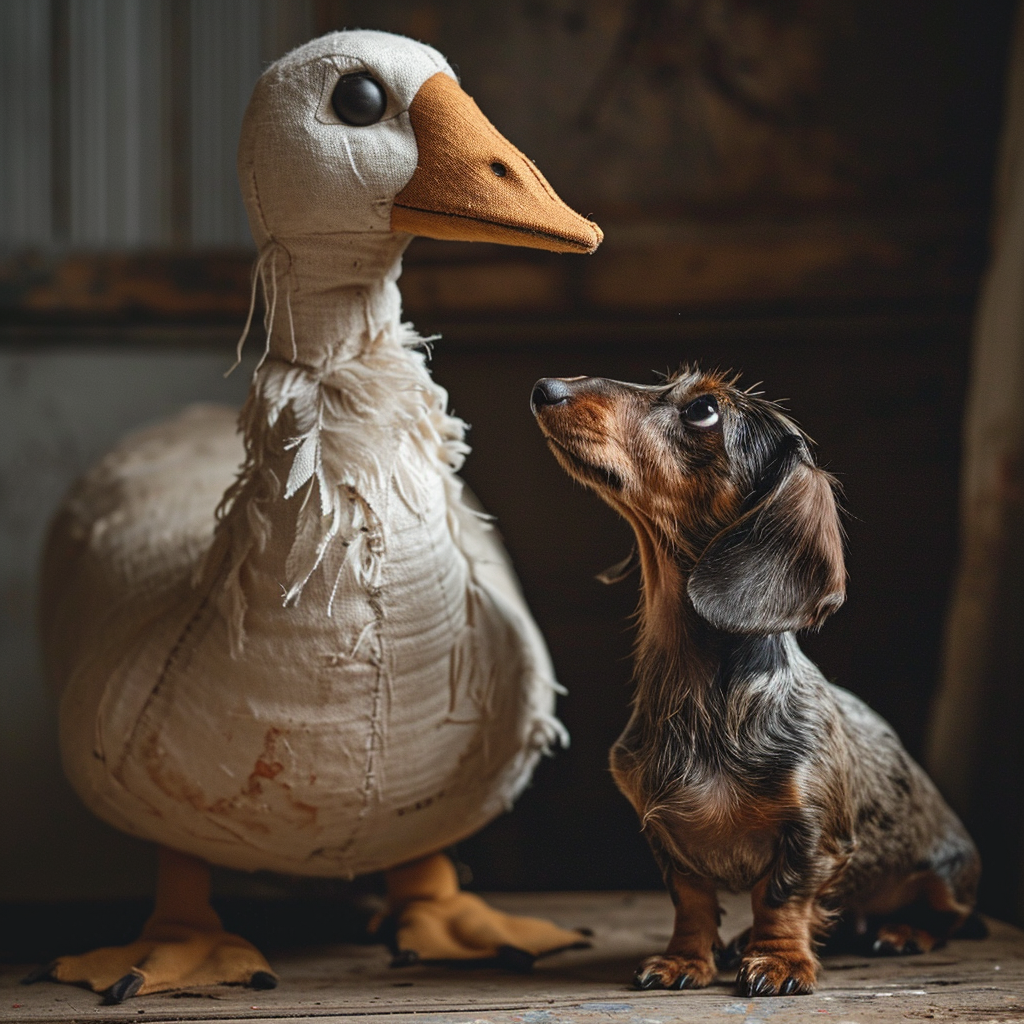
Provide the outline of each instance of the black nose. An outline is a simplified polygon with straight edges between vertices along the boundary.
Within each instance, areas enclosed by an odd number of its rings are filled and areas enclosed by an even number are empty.
[[[535,383],[531,396],[531,407],[534,411],[541,406],[548,406],[561,404],[567,401],[571,396],[570,390],[565,382],[556,378],[544,378]]]

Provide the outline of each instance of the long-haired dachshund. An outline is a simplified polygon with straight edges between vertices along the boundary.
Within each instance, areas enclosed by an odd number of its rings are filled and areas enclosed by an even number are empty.
[[[751,996],[812,992],[819,969],[814,945],[842,911],[865,929],[879,954],[927,951],[943,941],[972,914],[980,868],[978,853],[961,823],[886,723],[851,693],[830,684],[799,648],[793,631],[817,626],[845,600],[843,541],[831,477],[812,460],[808,439],[777,405],[739,388],[722,374],[685,370],[661,384],[644,386],[586,377],[540,380],[530,402],[552,452],[571,476],[592,489],[633,526],[643,579],[632,717],[610,754],[613,777],[638,814],[675,903],[675,929],[665,953],[642,962],[635,981],[642,988],[698,988],[712,983],[722,951],[716,890],[752,891],[753,927],[738,942],[740,990]]]

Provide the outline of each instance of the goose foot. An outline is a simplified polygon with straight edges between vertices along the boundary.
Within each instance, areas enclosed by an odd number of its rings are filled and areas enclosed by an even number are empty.
[[[137,941],[124,946],[100,948],[81,955],[61,957],[24,979],[26,983],[47,980],[84,985],[105,996],[105,1004],[116,1004],[134,996],[214,984],[237,984],[259,989],[275,988],[278,979],[263,956],[253,945],[241,937],[227,933],[209,903],[209,869],[206,863],[165,848],[160,849],[156,907]]]
[[[491,907],[477,895],[460,891],[454,867],[447,856],[437,854],[391,869],[387,874],[389,917],[377,922],[377,932],[383,932],[386,920],[393,931],[391,943],[395,955],[394,966],[402,966],[414,963],[443,963],[455,966],[493,966],[517,972],[529,971],[537,958],[570,948],[583,948],[589,945],[583,932],[564,929],[546,920],[506,914]]]
[[[243,938],[221,931],[204,931],[183,926],[166,925],[151,928],[148,924],[140,939],[125,946],[100,948],[82,955],[61,957],[28,978],[27,982],[47,980],[83,985],[104,995],[104,1004],[118,1004],[133,996],[217,984],[238,984],[260,989],[273,988],[277,983],[276,977],[260,952]]]

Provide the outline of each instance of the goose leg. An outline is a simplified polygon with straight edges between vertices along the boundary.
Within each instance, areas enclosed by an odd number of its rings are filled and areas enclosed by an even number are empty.
[[[144,926],[139,939],[125,946],[100,948],[81,955],[60,957],[28,980],[50,979],[61,982],[81,984],[106,995],[106,1003],[118,1003],[132,996],[210,984],[242,984],[257,988],[273,988],[278,980],[260,952],[246,940],[226,932],[210,903],[210,868],[205,862],[162,846],[159,850],[157,891],[154,911]]]
[[[515,970],[529,970],[536,958],[565,949],[590,945],[582,932],[563,929],[546,920],[506,914],[491,907],[478,896],[460,890],[454,865],[446,855],[436,854],[390,869],[386,874],[389,915],[396,927],[395,941],[396,966],[418,962],[489,962]]]

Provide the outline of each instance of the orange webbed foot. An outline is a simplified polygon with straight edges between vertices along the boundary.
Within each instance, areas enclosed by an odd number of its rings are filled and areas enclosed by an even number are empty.
[[[210,872],[207,863],[168,848],[160,848],[155,910],[135,942],[122,946],[100,948],[84,954],[61,957],[24,979],[26,983],[47,980],[82,985],[104,995],[106,1004],[119,1003],[134,996],[216,984],[246,985],[258,989],[274,988],[278,979],[259,950],[245,939],[225,931],[210,904]]]
[[[81,955],[61,957],[25,980],[37,981],[46,979],[85,986],[105,996],[105,1003],[116,1004],[134,996],[214,984],[234,984],[263,989],[276,987],[277,978],[262,954],[246,940],[221,930],[209,930],[180,925],[164,925],[157,928],[147,928],[140,939],[124,946],[100,948]]]
[[[518,971],[530,970],[536,958],[570,948],[589,946],[582,932],[562,928],[546,920],[508,914],[491,907],[477,895],[460,891],[452,862],[443,855],[434,855],[411,864],[392,869],[387,877],[389,903],[395,930],[393,942],[397,966],[420,962],[488,964]]]

